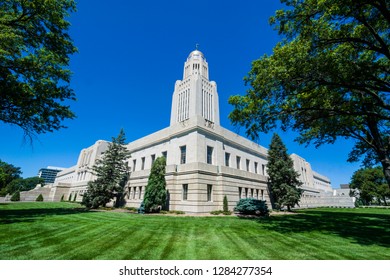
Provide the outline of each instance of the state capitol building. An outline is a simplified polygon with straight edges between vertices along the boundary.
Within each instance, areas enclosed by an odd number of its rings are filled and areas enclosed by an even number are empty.
[[[126,206],[138,208],[142,202],[152,164],[157,157],[164,156],[166,160],[166,179],[169,202],[169,210],[179,210],[189,213],[207,213],[214,210],[222,210],[223,198],[227,196],[230,210],[232,210],[240,198],[252,197],[270,202],[267,184],[267,149],[220,126],[219,102],[216,82],[209,80],[209,66],[203,52],[194,49],[184,63],[183,78],[175,83],[172,99],[170,126],[154,133],[129,143],[127,147],[131,154],[128,164],[131,173],[126,188]],[[54,183],[29,192],[21,193],[21,200],[27,200],[38,193],[43,193],[45,201],[59,201],[63,195],[66,201],[70,195],[78,201],[82,201],[82,194],[86,191],[88,182],[95,179],[91,169],[95,162],[108,147],[108,142],[100,140],[91,146],[81,150],[76,165],[59,172]],[[353,207],[352,198],[338,195],[332,188],[329,178],[314,171],[309,162],[298,155],[292,154],[295,169],[300,175],[304,191],[299,207],[342,206]]]

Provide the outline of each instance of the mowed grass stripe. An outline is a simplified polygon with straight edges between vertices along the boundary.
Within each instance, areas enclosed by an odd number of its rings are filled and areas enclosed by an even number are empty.
[[[7,205],[0,205],[0,259],[151,259],[155,260],[166,259],[197,259],[201,260],[212,259],[390,259],[390,233],[389,228],[390,210],[380,209],[322,209],[301,211],[298,215],[273,216],[268,219],[240,219],[236,217],[218,217],[154,216],[112,212],[87,212],[77,204],[65,203],[16,203]]]

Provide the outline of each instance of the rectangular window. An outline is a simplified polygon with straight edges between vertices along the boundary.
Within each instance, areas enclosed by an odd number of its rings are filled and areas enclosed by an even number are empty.
[[[139,194],[138,198],[141,199],[142,187],[141,185],[139,188]]]
[[[167,158],[167,151],[163,151],[162,154],[162,155],[166,160]]]
[[[230,153],[227,153],[226,151],[225,156],[225,166],[229,167],[230,165]]]
[[[188,198],[188,184],[183,184],[182,189],[182,198],[185,202]]]
[[[261,200],[264,200],[264,190],[261,190]]]
[[[251,198],[254,198],[254,189],[251,189]]]
[[[133,199],[135,199],[136,195],[136,187],[133,187]]]
[[[243,198],[242,197],[242,187],[240,187],[238,188],[239,194],[239,199]]]
[[[250,161],[248,158],[246,161],[246,171],[249,171],[250,167]]]
[[[213,148],[214,147],[207,146],[207,164],[212,164]]]
[[[151,165],[153,165],[155,160],[155,156],[156,157],[154,153],[152,156],[151,154]]]
[[[128,193],[127,198],[130,199],[131,199],[131,187],[128,187]]]
[[[136,159],[134,159],[133,162],[133,171],[137,170],[136,169]]]
[[[237,169],[240,169],[241,161],[241,157],[237,156],[236,159],[236,163]]]
[[[248,198],[248,188],[245,188],[245,198]]]
[[[265,166],[266,165],[262,164],[262,175],[265,175]]]
[[[255,173],[257,174],[258,172],[258,162],[254,162]]]
[[[259,199],[259,191],[260,190],[256,189],[256,199]]]
[[[145,164],[145,157],[142,157],[141,160],[141,170],[144,170]]]
[[[180,164],[185,164],[186,162],[186,146],[181,146],[180,149]]]
[[[208,184],[207,187],[207,201],[212,201],[212,185]]]

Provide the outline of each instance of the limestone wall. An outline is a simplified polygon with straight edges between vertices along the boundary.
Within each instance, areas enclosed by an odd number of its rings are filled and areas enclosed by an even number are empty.
[[[45,187],[37,187],[34,189],[33,190],[20,192],[20,201],[36,201],[36,198],[41,194],[42,194],[44,201],[52,201],[52,197],[51,196],[52,192],[51,187],[47,186],[43,186]]]
[[[333,193],[327,192],[319,192],[317,193],[304,193],[304,195],[301,199],[300,202],[300,206],[298,206],[294,208],[306,208],[327,207],[341,207],[354,208],[354,201],[352,197],[346,196],[341,196],[333,195]]]

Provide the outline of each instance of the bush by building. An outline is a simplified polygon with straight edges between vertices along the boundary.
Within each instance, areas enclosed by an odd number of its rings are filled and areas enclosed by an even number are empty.
[[[239,213],[245,215],[267,216],[269,216],[269,212],[268,207],[265,201],[252,198],[246,198],[244,199],[240,199],[237,204],[237,205],[234,210]]]

